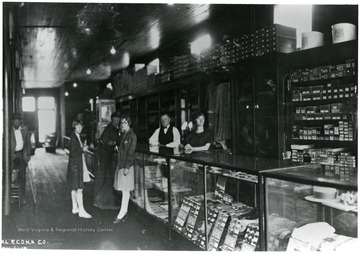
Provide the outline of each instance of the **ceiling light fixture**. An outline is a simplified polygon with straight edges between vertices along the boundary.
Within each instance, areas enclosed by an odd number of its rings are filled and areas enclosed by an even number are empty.
[[[114,47],[115,46],[112,46],[110,52],[110,53],[114,55],[116,52],[116,51]]]
[[[89,75],[93,72],[91,70],[89,67],[86,71],[86,74]]]
[[[85,29],[85,33],[88,34],[90,34],[91,33],[91,29],[87,27]]]
[[[77,87],[77,83],[73,83],[73,87],[76,88]]]
[[[66,90],[65,95],[65,96],[69,96],[69,94]]]

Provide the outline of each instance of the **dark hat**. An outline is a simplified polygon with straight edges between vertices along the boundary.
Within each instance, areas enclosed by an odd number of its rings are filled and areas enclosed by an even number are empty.
[[[111,118],[116,117],[121,118],[120,112],[114,112],[111,114]]]
[[[21,120],[23,118],[21,113],[17,112],[12,115],[12,120],[18,119]]]

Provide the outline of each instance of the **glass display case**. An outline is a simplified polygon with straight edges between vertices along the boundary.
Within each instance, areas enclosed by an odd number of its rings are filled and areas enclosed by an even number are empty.
[[[275,160],[233,155],[217,151],[194,152],[187,155],[183,150],[160,147],[151,147],[138,145],[135,162],[135,190],[132,200],[147,221],[176,242],[181,243],[182,248],[192,250],[245,251],[264,250],[263,211],[263,187],[260,181],[260,171],[265,170],[294,166],[294,163]],[[184,248],[184,242],[190,246]]]
[[[326,251],[335,250],[339,251],[344,250],[351,250],[357,242],[357,224],[358,220],[357,187],[357,176],[355,172],[349,177],[340,177],[345,172],[334,172],[331,174],[325,169],[325,165],[315,164],[311,164],[296,168],[282,169],[264,172],[266,209],[265,215],[266,249],[270,251],[304,251],[315,250]]]

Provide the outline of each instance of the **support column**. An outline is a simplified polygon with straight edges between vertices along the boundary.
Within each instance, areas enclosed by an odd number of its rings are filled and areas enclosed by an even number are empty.
[[[61,147],[64,148],[64,143],[65,129],[66,124],[65,119],[65,94],[64,96],[65,90],[65,84],[63,84],[60,89],[60,96],[59,94],[60,100],[60,135]]]
[[[3,12],[3,63],[3,99],[4,103],[3,108],[3,127],[4,131],[3,138],[3,198],[3,215],[10,215],[10,208],[11,200],[10,202],[11,180],[10,169],[11,165],[10,156],[10,120],[9,116],[10,112],[9,106],[11,105],[11,94],[10,90],[11,70],[10,41],[9,34],[9,9],[4,7]]]

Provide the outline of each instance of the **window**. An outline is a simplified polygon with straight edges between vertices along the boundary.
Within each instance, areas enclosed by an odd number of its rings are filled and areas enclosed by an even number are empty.
[[[22,111],[25,112],[34,112],[35,110],[35,97],[23,97],[22,100]]]
[[[39,97],[38,100],[38,109],[55,109],[55,102],[54,97]]]
[[[155,59],[148,64],[147,69],[147,75],[149,75],[155,73],[159,73],[160,71],[160,62],[158,58]]]
[[[55,101],[54,97],[39,97],[38,100],[38,115],[39,137],[39,142],[41,143],[45,141],[46,135],[53,133],[56,131],[56,118],[55,105]]]
[[[301,48],[301,33],[306,32],[312,31],[312,5],[275,5],[274,10],[274,23],[295,28],[297,32],[297,48]]]

